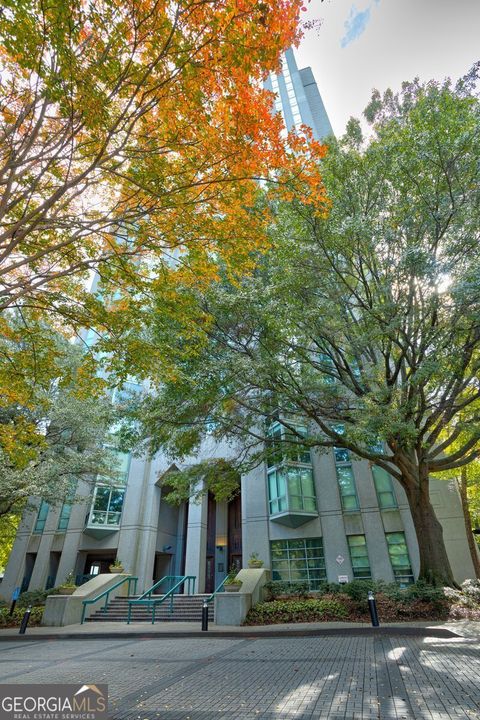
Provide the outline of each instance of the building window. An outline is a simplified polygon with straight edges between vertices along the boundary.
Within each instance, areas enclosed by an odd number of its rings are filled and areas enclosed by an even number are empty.
[[[65,531],[67,530],[71,512],[72,507],[70,503],[64,502],[62,505],[57,528],[60,531]]]
[[[49,509],[49,504],[42,499],[40,506],[34,528],[33,533],[43,533]]]
[[[269,506],[269,510],[270,514],[276,514],[287,510],[286,479],[284,472],[273,470],[268,473]]]
[[[350,453],[348,449],[338,447],[334,447],[334,451],[335,463],[338,464],[346,463],[351,464]]]
[[[371,572],[365,535],[352,535],[347,537],[354,579],[371,579]]]
[[[307,432],[307,428],[289,421],[289,425],[295,426],[296,433],[283,426],[280,422],[274,421],[270,426],[267,432],[266,442],[267,448],[267,467],[274,467],[282,464],[286,462],[295,463],[311,466],[311,457],[310,450],[301,444],[301,438],[306,436]]]
[[[325,564],[322,538],[310,538],[308,539],[280,540],[271,542],[272,574],[272,579],[285,582],[307,582],[311,590],[318,590],[321,582],[326,580]]]
[[[274,514],[289,511],[295,511],[316,512],[316,501],[312,468],[303,468],[289,465],[268,471],[268,481],[270,514]]]
[[[359,510],[359,502],[357,497],[355,484],[352,467],[349,463],[348,465],[337,465],[336,469],[342,507],[345,512],[353,512]]]
[[[116,487],[97,485],[95,488],[91,509],[88,520],[88,525],[101,525],[114,526],[119,525],[122,511],[125,489]]]
[[[110,446],[106,445],[104,447],[109,450],[110,453],[113,457],[113,465],[112,470],[113,478],[102,476],[97,476],[97,482],[102,483],[109,484],[113,483],[121,485],[127,483],[130,466],[130,462],[131,458],[129,453],[124,453]]]
[[[378,501],[380,509],[397,508],[398,506],[397,500],[395,494],[391,477],[387,471],[377,466],[372,466],[372,473]]]
[[[412,583],[414,579],[404,532],[396,532],[392,533],[386,533],[386,537],[389,555],[396,582],[400,584],[401,587]]]
[[[94,491],[90,512],[87,518],[87,526],[118,526],[120,522],[125,492],[125,488],[128,478],[130,466],[130,454],[121,452],[109,446],[105,446],[113,455],[113,466],[112,470],[113,478],[97,475],[97,482]]]
[[[333,449],[340,495],[342,507],[345,512],[352,512],[359,511],[359,506],[351,460],[350,452],[347,448],[335,447]],[[343,435],[345,431],[343,424],[332,425],[332,429],[339,435]]]
[[[267,474],[269,498],[269,511],[271,515],[287,512],[293,513],[298,512],[317,513],[316,499],[312,463],[309,449],[301,446],[298,436],[278,422],[273,422],[269,429],[266,440],[268,452],[267,457]],[[302,436],[306,435],[306,427],[296,426],[297,432]]]

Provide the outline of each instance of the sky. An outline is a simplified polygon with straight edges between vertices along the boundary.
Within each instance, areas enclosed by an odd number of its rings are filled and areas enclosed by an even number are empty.
[[[456,80],[467,72],[476,60],[480,60],[480,0],[354,0],[311,0],[307,13],[302,13],[305,19],[321,18],[322,23],[319,29],[308,31],[295,53],[299,68],[311,66],[336,136],[343,134],[347,121],[351,116],[360,117],[370,98],[373,87],[382,92],[388,88],[399,90],[402,82],[418,76],[423,81],[448,77]]]

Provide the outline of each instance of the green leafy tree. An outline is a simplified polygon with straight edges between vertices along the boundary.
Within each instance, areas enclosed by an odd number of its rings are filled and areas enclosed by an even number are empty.
[[[0,517],[7,518],[21,513],[31,496],[41,497],[51,505],[60,503],[73,494],[79,480],[93,481],[98,472],[109,476],[113,465],[111,453],[102,446],[116,415],[111,402],[105,395],[100,394],[103,384],[94,392],[95,382],[92,377],[88,384],[88,393],[81,378],[82,354],[79,348],[63,341],[57,344],[57,353],[63,352],[62,358],[56,357],[63,373],[47,386],[39,385],[28,406],[23,406],[17,402],[12,402],[0,410],[0,429],[3,441],[0,447]]]
[[[203,293],[191,294],[198,305],[196,338],[187,337],[178,323],[168,324],[160,311],[145,318],[149,341],[155,347],[168,347],[173,370],[142,408],[140,419],[151,451],[161,447],[177,458],[196,451],[206,434],[229,440],[240,471],[262,460],[272,450],[264,435],[273,411],[289,431],[289,440],[322,450],[338,445],[388,471],[405,489],[419,542],[421,578],[433,583],[454,584],[440,525],[430,500],[430,474],[465,467],[478,457],[480,370],[479,103],[473,91],[476,71],[454,88],[449,84],[405,84],[400,95],[375,93],[366,114],[372,129],[372,139],[364,142],[358,122],[351,121],[346,138],[331,145],[321,168],[332,207],[327,219],[302,203],[277,203],[271,253],[259,260],[256,274],[239,283],[220,282]],[[295,415],[307,426],[306,437],[298,430]],[[463,441],[453,453],[448,451],[461,435]]]
[[[4,571],[8,561],[13,545],[18,527],[19,519],[19,515],[2,515],[0,519],[0,572]]]
[[[302,0],[254,0],[218,2],[143,0],[114,1],[58,0],[48,3],[37,0],[5,0],[0,7],[0,372],[0,406],[28,401],[41,376],[56,375],[55,348],[41,333],[46,315],[69,338],[84,327],[98,330],[113,365],[119,349],[122,361],[137,350],[123,335],[123,346],[117,343],[118,333],[137,324],[146,296],[181,307],[176,283],[204,284],[216,276],[219,258],[235,272],[249,266],[251,251],[266,246],[267,214],[254,211],[261,178],[275,178],[276,190],[297,193],[308,202],[323,203],[322,185],[314,156],[320,156],[323,148],[304,132],[289,142],[282,135],[282,118],[271,114],[272,96],[262,87],[262,79],[279,65],[281,52],[299,39]],[[35,441],[27,423],[18,436],[18,454]],[[87,287],[93,268],[101,279],[96,293],[89,293]],[[17,352],[22,342],[28,349],[28,357]],[[15,368],[20,372],[10,385]]]

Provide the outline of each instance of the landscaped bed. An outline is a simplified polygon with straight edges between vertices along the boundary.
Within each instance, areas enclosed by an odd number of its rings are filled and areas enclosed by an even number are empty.
[[[480,620],[480,581],[465,581],[460,590],[430,586],[420,581],[402,589],[396,585],[370,581],[356,581],[343,585],[326,583],[315,593],[309,593],[308,588],[300,583],[269,583],[267,587],[268,599],[250,610],[245,621],[245,625],[263,625],[287,623],[341,621],[360,622],[371,622],[368,607],[368,591],[372,590],[375,596],[380,622],[395,622],[421,620],[434,621],[442,621],[463,619]]]
[[[16,628],[20,627],[21,621],[25,612],[26,608],[15,608],[11,617],[9,614],[9,608],[0,608],[0,628],[10,628],[14,627]],[[43,615],[44,607],[32,607],[28,626],[31,627],[40,625]]]
[[[30,616],[28,626],[40,626],[45,608],[46,599],[49,595],[58,593],[60,588],[53,588],[47,591],[35,591],[25,592],[21,594],[16,604],[13,614],[10,617],[10,605],[4,602],[0,602],[0,628],[6,628],[19,627],[22,619],[27,607],[31,608]]]

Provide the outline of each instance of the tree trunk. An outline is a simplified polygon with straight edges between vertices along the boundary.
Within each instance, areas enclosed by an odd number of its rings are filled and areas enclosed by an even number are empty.
[[[406,491],[419,546],[420,562],[419,578],[430,584],[440,586],[456,586],[444,543],[442,526],[438,520],[429,498],[429,481],[428,474],[419,470],[418,479],[414,482],[411,474],[409,477],[403,476],[403,485]]]
[[[467,495],[467,470],[465,466],[461,470],[461,477],[458,483],[461,500],[467,538],[472,561],[476,578],[480,578],[480,561],[477,546],[473,535],[472,524]]]

